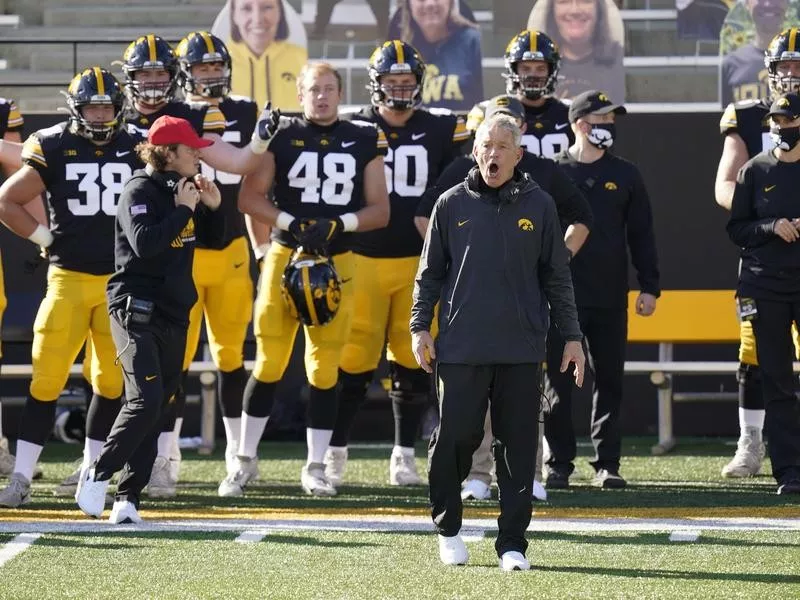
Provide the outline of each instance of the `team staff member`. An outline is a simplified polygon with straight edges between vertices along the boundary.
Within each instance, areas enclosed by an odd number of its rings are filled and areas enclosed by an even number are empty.
[[[738,176],[727,230],[732,241],[741,248],[741,266],[737,291],[741,318],[751,322],[755,336],[769,436],[769,452],[778,494],[800,494],[800,408],[795,392],[796,380],[793,374],[793,355],[791,340],[791,326],[800,323],[800,230],[800,207],[797,203],[797,190],[800,179],[800,96],[793,92],[776,98],[769,113],[772,133],[777,140],[777,148],[759,154],[744,165]]]
[[[594,392],[592,401],[591,436],[596,455],[591,463],[596,472],[594,484],[603,487],[624,487],[627,483],[619,474],[621,443],[619,424],[627,333],[628,249],[642,290],[636,301],[636,314],[647,316],[653,314],[660,291],[658,268],[651,209],[647,192],[638,169],[631,163],[615,156],[608,151],[614,140],[616,115],[625,113],[625,107],[613,104],[604,93],[591,90],[575,97],[570,107],[570,120],[577,142],[556,159],[585,193],[593,211],[594,221],[592,232],[583,248],[571,263],[576,302],[582,330],[585,334],[594,368]],[[571,410],[572,381],[569,376],[550,368],[548,374],[555,393],[545,414],[545,434],[549,447],[547,487],[567,488],[577,452]],[[557,327],[550,327],[547,365],[559,365],[563,337]]]
[[[518,169],[527,174],[553,197],[564,234],[564,241],[570,255],[574,256],[586,240],[592,220],[592,214],[586,199],[569,177],[554,161],[524,151]],[[471,472],[463,485],[462,498],[486,499],[490,497],[491,471],[494,462],[491,453],[491,428],[488,422],[484,425],[484,438],[473,456]],[[439,194],[464,181],[475,162],[473,156],[463,156],[454,160],[428,192],[418,207],[415,223],[424,238],[433,205]],[[492,99],[486,107],[486,115],[490,117],[495,114],[507,114],[516,120],[524,134],[526,128],[524,107],[518,99],[512,96],[501,95]],[[536,477],[533,490],[534,497],[540,500],[546,500],[546,491],[540,482],[542,453],[540,440],[537,455]]]
[[[437,360],[436,375],[440,409],[440,425],[430,443],[429,478],[432,516],[439,535],[440,558],[444,564],[466,564],[469,555],[459,533],[462,522],[461,483],[469,471],[472,454],[481,439],[479,434],[491,396],[492,427],[494,432],[500,500],[499,531],[495,546],[503,570],[527,570],[525,530],[530,522],[540,396],[538,385],[541,363],[544,359],[546,329],[550,311],[567,341],[561,365],[563,371],[574,361],[577,385],[582,384],[584,358],[566,251],[554,203],[529,177],[515,168],[522,157],[521,132],[515,120],[502,114],[486,120],[478,129],[474,150],[478,165],[461,185],[452,188],[438,199],[425,241],[416,282],[410,327],[416,359],[426,371],[433,372],[427,355]],[[447,298],[439,312],[439,332],[435,348],[430,331],[436,303]]]
[[[164,409],[173,399],[179,385],[190,309],[198,299],[191,273],[195,236],[195,211],[198,201],[208,210],[216,210],[222,200],[214,183],[199,175],[199,150],[214,143],[201,139],[186,120],[163,115],[149,129],[148,141],[137,146],[136,150],[146,164],[145,170],[136,171],[126,183],[118,207],[115,226],[115,273],[108,282],[107,293],[114,341],[125,378],[125,403],[97,460],[82,469],[76,497],[79,507],[88,515],[100,517],[104,509],[105,493],[112,475],[123,468],[110,518],[113,523],[141,522],[138,511],[140,493],[148,481],[157,451],[157,441]],[[222,219],[207,221],[218,226]]]
[[[775,147],[770,135],[770,125],[767,116],[772,100],[764,98],[728,104],[723,114],[719,128],[724,138],[724,145],[717,172],[715,186],[715,201],[726,210],[730,210],[738,172],[747,161],[763,151]],[[763,434],[765,415],[754,335],[750,321],[742,320],[740,326],[739,368],[737,372],[740,434],[735,455],[721,470],[724,477],[748,477],[756,475],[760,470],[765,453]],[[769,89],[771,98],[800,89],[800,29],[792,28],[778,34],[769,45],[764,58],[767,67]],[[795,333],[795,347],[799,346],[797,333]]]

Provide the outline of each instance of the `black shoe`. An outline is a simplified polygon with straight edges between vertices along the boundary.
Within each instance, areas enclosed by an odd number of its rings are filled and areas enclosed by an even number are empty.
[[[596,474],[593,484],[604,489],[620,489],[625,488],[627,484],[626,480],[619,475],[618,470],[600,469]]]
[[[544,486],[548,489],[569,489],[569,472],[565,470],[555,469],[549,469],[547,478]]]
[[[779,495],[800,494],[800,479],[792,478],[793,479],[788,479],[783,482],[778,486],[777,493]]]

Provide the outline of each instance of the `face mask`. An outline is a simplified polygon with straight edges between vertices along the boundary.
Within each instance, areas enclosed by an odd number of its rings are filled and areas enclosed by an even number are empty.
[[[778,148],[785,151],[791,151],[800,141],[800,126],[784,128],[779,128],[772,126],[770,132],[771,138]]]
[[[587,137],[588,141],[594,146],[604,150],[609,148],[613,145],[615,134],[615,124],[611,123],[612,124],[592,124],[591,129]]]

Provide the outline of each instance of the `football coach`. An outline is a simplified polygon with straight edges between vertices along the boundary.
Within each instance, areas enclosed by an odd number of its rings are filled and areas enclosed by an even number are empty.
[[[516,168],[522,156],[520,128],[512,117],[497,114],[483,122],[477,132],[473,151],[477,164],[463,182],[444,193],[435,205],[427,233],[415,283],[410,327],[415,355],[422,368],[432,373],[431,361],[436,359],[436,381],[441,423],[431,442],[429,461],[430,500],[433,520],[439,535],[440,559],[446,564],[466,564],[469,555],[459,533],[462,522],[461,483],[470,470],[472,454],[481,441],[485,414],[490,401],[500,502],[499,531],[495,546],[503,570],[526,570],[531,567],[525,556],[527,545],[525,534],[533,511],[531,503],[540,401],[540,366],[545,357],[545,343],[550,313],[565,340],[561,372],[574,362],[576,385],[582,385],[585,358],[566,251],[554,202],[530,177]],[[435,347],[430,331],[435,304],[439,303],[439,333]]]

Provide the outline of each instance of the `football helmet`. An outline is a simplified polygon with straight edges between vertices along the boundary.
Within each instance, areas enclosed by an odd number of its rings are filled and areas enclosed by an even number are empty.
[[[85,69],[73,78],[65,95],[70,116],[69,125],[71,132],[86,138],[94,142],[106,142],[112,139],[124,126],[123,112],[126,105],[126,100],[121,86],[118,81],[111,73],[100,67],[96,66]],[[114,109],[114,116],[112,120],[103,123],[91,122],[84,117],[82,109],[89,105],[111,105]]]
[[[503,76],[506,80],[506,90],[509,95],[522,94],[531,101],[554,93],[560,67],[560,55],[557,44],[544,33],[534,30],[525,30],[516,35],[509,43],[504,54],[505,68]],[[548,76],[543,79],[539,77],[529,76],[520,77],[518,73],[518,64],[524,61],[545,61],[548,66]]]
[[[392,40],[384,43],[374,51],[369,60],[368,72],[369,80],[367,88],[370,93],[371,103],[376,106],[383,105],[396,110],[404,110],[418,107],[422,102],[422,92],[426,69],[426,65],[420,53],[410,44],[397,40]],[[386,75],[410,73],[416,77],[416,86],[387,86],[381,83],[382,76]]]
[[[187,94],[201,96],[207,98],[222,98],[228,95],[231,89],[231,71],[232,61],[227,48],[221,39],[205,31],[197,31],[189,34],[177,45],[175,52],[179,67],[179,82]],[[222,63],[224,67],[224,73],[222,78],[199,81],[192,76],[192,66],[204,63]]]
[[[159,36],[153,34],[149,34],[138,38],[128,46],[123,56],[122,67],[125,77],[125,87],[131,98],[149,105],[158,105],[172,99],[177,83],[178,67],[176,58],[171,46]],[[142,82],[136,80],[135,75],[138,71],[149,70],[163,70],[169,74],[169,80],[162,82]]]
[[[306,326],[321,326],[330,322],[335,316],[339,308],[341,297],[340,281],[331,258],[323,255],[306,253],[301,247],[292,256],[283,274],[281,282],[281,293],[291,315]]]
[[[765,53],[764,62],[768,72],[770,95],[775,97],[788,93],[800,91],[800,77],[778,75],[778,63],[786,61],[800,61],[800,28],[791,28],[781,32],[773,38]]]

